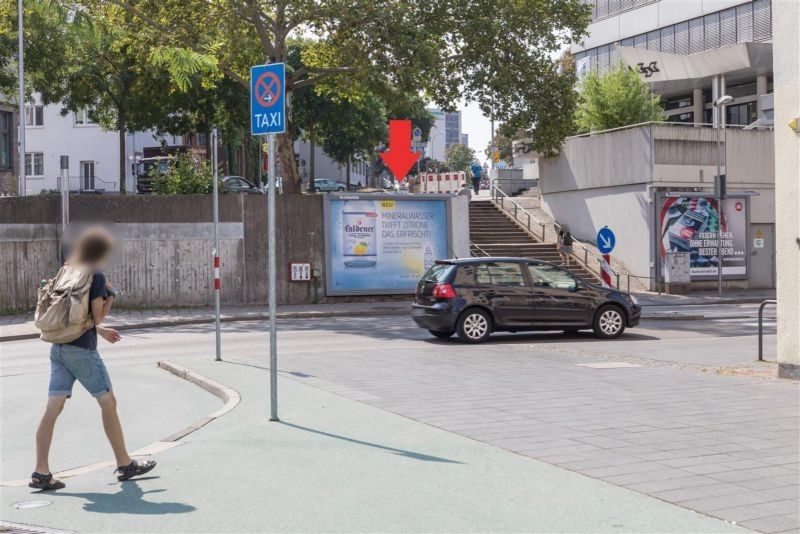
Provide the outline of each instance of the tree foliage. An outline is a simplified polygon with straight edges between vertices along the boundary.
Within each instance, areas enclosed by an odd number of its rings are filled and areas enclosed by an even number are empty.
[[[208,55],[219,72],[247,88],[249,66],[273,61],[288,62],[287,103],[292,111],[294,93],[301,88],[346,79],[330,88],[349,98],[360,91],[369,91],[386,103],[391,101],[386,94],[423,94],[443,109],[451,109],[460,99],[475,100],[486,114],[492,113],[500,122],[516,121],[528,128],[534,125],[543,131],[539,141],[544,149],[557,148],[566,133],[560,120],[564,106],[571,117],[570,100],[559,106],[559,98],[573,89],[571,75],[560,70],[551,57],[571,40],[582,38],[590,15],[582,0],[435,0],[416,2],[392,0],[265,0],[216,1],[196,0],[107,0],[137,17],[136,29],[155,45]],[[296,131],[290,114],[287,133],[278,139],[279,159],[286,191],[299,190],[299,179],[292,144]],[[301,51],[301,65],[291,65],[291,41],[301,35],[313,43]],[[185,55],[161,54],[160,58],[174,63],[168,69],[179,80]],[[80,0],[89,8],[101,4],[101,0]]]
[[[157,166],[153,166],[150,172],[150,177],[153,181],[153,193],[166,195],[187,194],[208,194],[212,192],[213,186],[213,172],[208,163],[196,153],[189,152],[178,155],[172,160],[165,173],[160,173]]]
[[[580,87],[580,101],[575,118],[577,127],[580,133],[603,130],[651,121],[662,121],[664,116],[659,97],[653,94],[648,86],[637,73],[620,63],[616,68],[601,76],[594,69],[583,78]]]
[[[459,143],[455,143],[446,149],[446,162],[452,171],[461,171],[466,172],[469,168],[471,164],[475,159],[475,151],[467,146]]]

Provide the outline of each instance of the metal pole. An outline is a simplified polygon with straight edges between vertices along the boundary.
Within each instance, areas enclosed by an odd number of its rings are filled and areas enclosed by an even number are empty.
[[[219,252],[220,248],[219,237],[219,193],[218,176],[217,153],[218,132],[215,127],[212,130],[211,149],[212,147],[211,159],[213,174],[213,222],[214,248],[212,252],[214,269],[215,318],[216,344],[216,352],[215,361],[221,361],[221,338],[220,315],[220,282],[219,271],[220,267]]]
[[[758,314],[758,361],[763,361],[763,315],[764,307],[768,304],[775,304],[778,302],[775,300],[765,300],[760,304]]]
[[[69,222],[69,156],[63,154],[60,158],[60,181],[61,207],[61,240],[62,244],[61,248],[62,262],[65,258],[65,247],[64,245],[67,241],[67,229]]]
[[[718,287],[718,297],[723,295],[722,257],[722,199],[720,195],[721,191],[721,187],[715,187],[718,207],[718,224],[717,247],[718,269],[717,277]],[[716,163],[717,175],[715,185],[720,183],[721,179],[721,152],[720,129],[721,120],[720,115],[723,111],[714,101],[714,107],[718,108],[716,115],[717,121],[715,126],[716,132]]]
[[[276,190],[275,186],[276,178],[276,165],[275,134],[268,134],[268,141],[268,225],[268,286],[269,326],[270,381],[270,421],[279,421],[277,401],[277,353],[276,302],[277,285],[276,274]]]
[[[18,118],[18,136],[19,158],[19,192],[20,196],[25,196],[27,192],[26,184],[25,157],[25,92],[24,69],[24,34],[23,11],[23,0],[18,0],[18,85],[19,89]]]

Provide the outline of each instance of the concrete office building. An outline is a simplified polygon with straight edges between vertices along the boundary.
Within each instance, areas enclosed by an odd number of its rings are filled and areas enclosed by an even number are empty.
[[[461,111],[447,112],[432,108],[427,110],[434,116],[434,123],[430,131],[428,141],[423,147],[423,156],[431,158],[438,161],[444,161],[446,158],[446,149],[452,145],[462,143],[462,124]]]
[[[756,121],[759,115],[759,96],[772,92],[772,0],[584,0],[592,7],[593,17],[585,40],[572,46],[579,74],[596,68],[601,74],[621,61],[641,73],[654,91],[660,95],[669,121],[700,124],[712,122],[712,79],[721,75],[725,92],[735,98],[727,107],[723,122],[733,125],[748,125]]]
[[[607,225],[618,232],[617,257],[650,288],[665,277],[672,252],[691,252],[691,280],[689,290],[715,287],[717,261],[715,231],[722,224],[725,285],[730,288],[775,287],[775,168],[773,122],[772,3],[779,0],[586,0],[594,12],[587,39],[573,46],[579,77],[594,68],[602,74],[620,62],[636,71],[662,99],[668,121],[568,138],[557,158],[541,158],[534,154],[526,155],[537,167],[543,206],[557,221],[568,224],[578,239],[593,240],[597,229]],[[721,215],[713,197],[716,171],[716,131],[709,127],[714,115],[713,100],[724,93],[734,98],[721,115],[721,172],[727,175],[730,198]]]
[[[797,32],[800,27],[800,3],[795,0],[774,0],[775,49],[781,52],[775,55],[775,175],[776,201],[777,244],[778,346],[779,374],[786,377],[800,378],[800,208],[800,112],[800,39]]]

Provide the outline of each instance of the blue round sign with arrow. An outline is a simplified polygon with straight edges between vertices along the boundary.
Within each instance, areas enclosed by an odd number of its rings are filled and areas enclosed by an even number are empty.
[[[607,227],[603,227],[598,231],[596,240],[599,251],[603,254],[609,254],[613,250],[615,246],[616,240],[615,236],[611,229]]]

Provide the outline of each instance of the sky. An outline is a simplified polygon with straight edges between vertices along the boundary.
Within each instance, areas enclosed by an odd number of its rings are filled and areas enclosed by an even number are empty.
[[[470,148],[474,149],[478,160],[482,163],[488,159],[485,153],[485,148],[489,144],[491,137],[491,126],[489,117],[485,117],[481,111],[475,103],[464,104],[462,101],[458,107],[462,112],[462,133],[469,134],[469,144]]]

